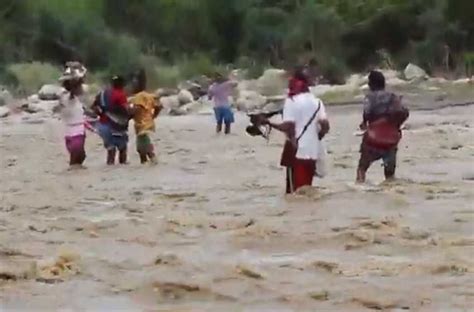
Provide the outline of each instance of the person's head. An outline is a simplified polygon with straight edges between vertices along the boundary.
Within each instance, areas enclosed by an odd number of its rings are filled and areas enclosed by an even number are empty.
[[[304,66],[296,66],[293,73],[293,77],[298,80],[306,82],[308,81],[307,68]]]
[[[221,73],[217,72],[214,75],[214,81],[217,83],[222,83],[226,81],[225,77],[221,74]]]
[[[145,70],[141,69],[134,74],[133,81],[133,91],[134,93],[138,93],[143,91],[145,90],[147,86],[146,75]]]
[[[371,91],[380,91],[385,90],[385,78],[383,74],[381,72],[373,70],[369,73],[368,80],[368,84]]]
[[[288,96],[292,97],[301,93],[304,93],[309,92],[309,86],[310,86],[308,78],[304,66],[298,66],[293,70],[293,75],[289,82],[289,86],[288,87],[289,91]]]
[[[125,86],[125,79],[121,76],[120,76],[116,75],[118,76],[113,76],[111,80],[111,84],[114,89],[123,89]]]

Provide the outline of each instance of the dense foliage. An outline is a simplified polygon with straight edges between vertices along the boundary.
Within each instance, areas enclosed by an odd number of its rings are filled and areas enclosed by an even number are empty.
[[[469,51],[474,51],[474,0],[73,0],[0,0],[0,68],[3,80],[8,78],[10,64],[34,61],[59,64],[71,59],[81,59],[89,68],[98,73],[125,72],[142,65],[155,72],[156,82],[172,82],[180,76],[190,76],[210,69],[216,64],[233,64],[254,69],[266,66],[284,66],[313,59],[317,60],[326,75],[338,82],[347,70],[363,70],[371,66],[401,67],[412,61],[430,71],[461,71],[467,62]]]

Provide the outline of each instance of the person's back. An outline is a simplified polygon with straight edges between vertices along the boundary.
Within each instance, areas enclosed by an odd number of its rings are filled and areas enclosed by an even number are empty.
[[[216,132],[220,133],[222,129],[222,124],[225,124],[225,134],[230,134],[231,130],[231,124],[234,123],[234,116],[231,107],[229,98],[233,89],[237,83],[233,81],[227,80],[220,74],[218,72],[216,75],[215,81],[210,87],[208,92],[209,98],[214,101],[214,110],[216,121]]]
[[[296,95],[287,99],[284,108],[283,117],[285,121],[293,121],[295,124],[295,137],[299,137],[303,132],[304,129],[307,125],[307,129],[298,141],[298,149],[296,157],[299,159],[311,159],[316,160],[318,156],[320,144],[318,134],[318,121],[327,119],[326,111],[323,102],[308,92]],[[314,121],[308,124],[308,123],[317,110],[317,112]]]
[[[134,118],[135,128],[137,135],[141,134],[148,131],[154,131],[155,127],[154,121],[155,113],[156,101],[154,95],[145,91],[141,91],[134,96],[132,102],[134,106]]]
[[[409,112],[401,103],[401,97],[389,92],[385,91],[385,78],[381,72],[373,71],[369,75],[369,83],[370,91],[367,96],[364,104],[363,119],[360,128],[365,131],[361,145],[360,151],[361,155],[357,171],[357,182],[365,182],[367,171],[373,162],[382,159],[384,164],[384,171],[386,179],[393,179],[395,174],[398,144],[402,136],[400,128],[409,116]]]

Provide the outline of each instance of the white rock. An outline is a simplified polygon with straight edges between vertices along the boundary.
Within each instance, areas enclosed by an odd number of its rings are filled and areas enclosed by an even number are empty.
[[[164,108],[169,110],[170,109],[178,108],[180,105],[177,95],[170,95],[172,96],[168,96],[162,97],[161,96],[160,101]]]
[[[366,84],[360,87],[361,92],[362,91],[366,91],[370,89],[369,88],[368,84]]]
[[[267,101],[266,97],[265,97],[258,93],[254,91],[241,91],[239,95],[239,97],[235,104],[236,108],[241,111],[246,111],[246,112],[254,110],[263,108]]]
[[[257,80],[245,80],[238,83],[237,88],[236,88],[238,92],[245,91],[253,91],[258,92],[258,87]]]
[[[428,76],[426,72],[421,68],[411,63],[409,64],[408,64],[404,71],[405,78],[408,80],[415,80],[428,78]]]
[[[27,101],[29,104],[38,103],[40,102],[39,96],[36,94],[34,94],[30,96],[27,99]]]
[[[394,78],[388,78],[386,81],[386,85],[391,86],[396,86],[408,84],[408,82],[397,77],[392,77]]]
[[[318,97],[322,96],[327,93],[333,93],[342,92],[340,93],[351,92],[356,91],[358,87],[354,85],[344,84],[346,85],[327,85],[321,84],[323,85],[318,85],[311,88],[311,89],[312,94]]]
[[[452,82],[454,84],[466,84],[471,83],[471,79],[467,78],[463,78],[465,79],[459,79]]]
[[[193,96],[191,92],[185,89],[183,89],[179,91],[178,96],[178,100],[180,105],[184,105],[193,102],[194,100]]]
[[[4,106],[0,106],[0,118],[4,118],[10,115],[10,111],[9,108],[8,108]]]
[[[181,116],[186,115],[189,113],[182,107],[176,107],[178,108],[173,108],[169,110],[168,114],[171,116]]]
[[[263,74],[257,81],[258,90],[261,95],[268,96],[280,95],[284,94],[286,89],[288,85],[288,81],[286,71],[281,69],[267,69]]]
[[[13,97],[10,92],[6,89],[2,87],[1,91],[0,92],[0,106],[4,105],[8,105],[14,101]]]
[[[430,78],[428,81],[431,83],[440,84],[444,84],[448,82],[449,81],[444,78],[440,77],[436,77],[434,78]]]
[[[364,76],[363,76],[360,74],[353,74],[346,80],[346,84],[349,85],[354,86],[355,88],[363,85],[367,83],[368,83],[368,75]]]
[[[38,95],[41,100],[55,100],[59,99],[60,94],[65,90],[61,87],[62,86],[49,84],[50,85],[45,85],[39,90]]]

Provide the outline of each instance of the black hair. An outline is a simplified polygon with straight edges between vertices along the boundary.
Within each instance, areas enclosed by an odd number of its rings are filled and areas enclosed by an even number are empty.
[[[125,79],[121,76],[113,76],[111,80],[111,83],[112,87],[117,88],[124,88],[125,86]]]
[[[299,80],[306,81],[306,82],[308,81],[308,77],[306,71],[306,67],[304,66],[299,66],[301,65],[297,66],[294,68],[293,77]]]
[[[368,80],[368,84],[371,91],[380,91],[385,89],[386,84],[384,75],[379,71],[374,70],[369,73]]]

